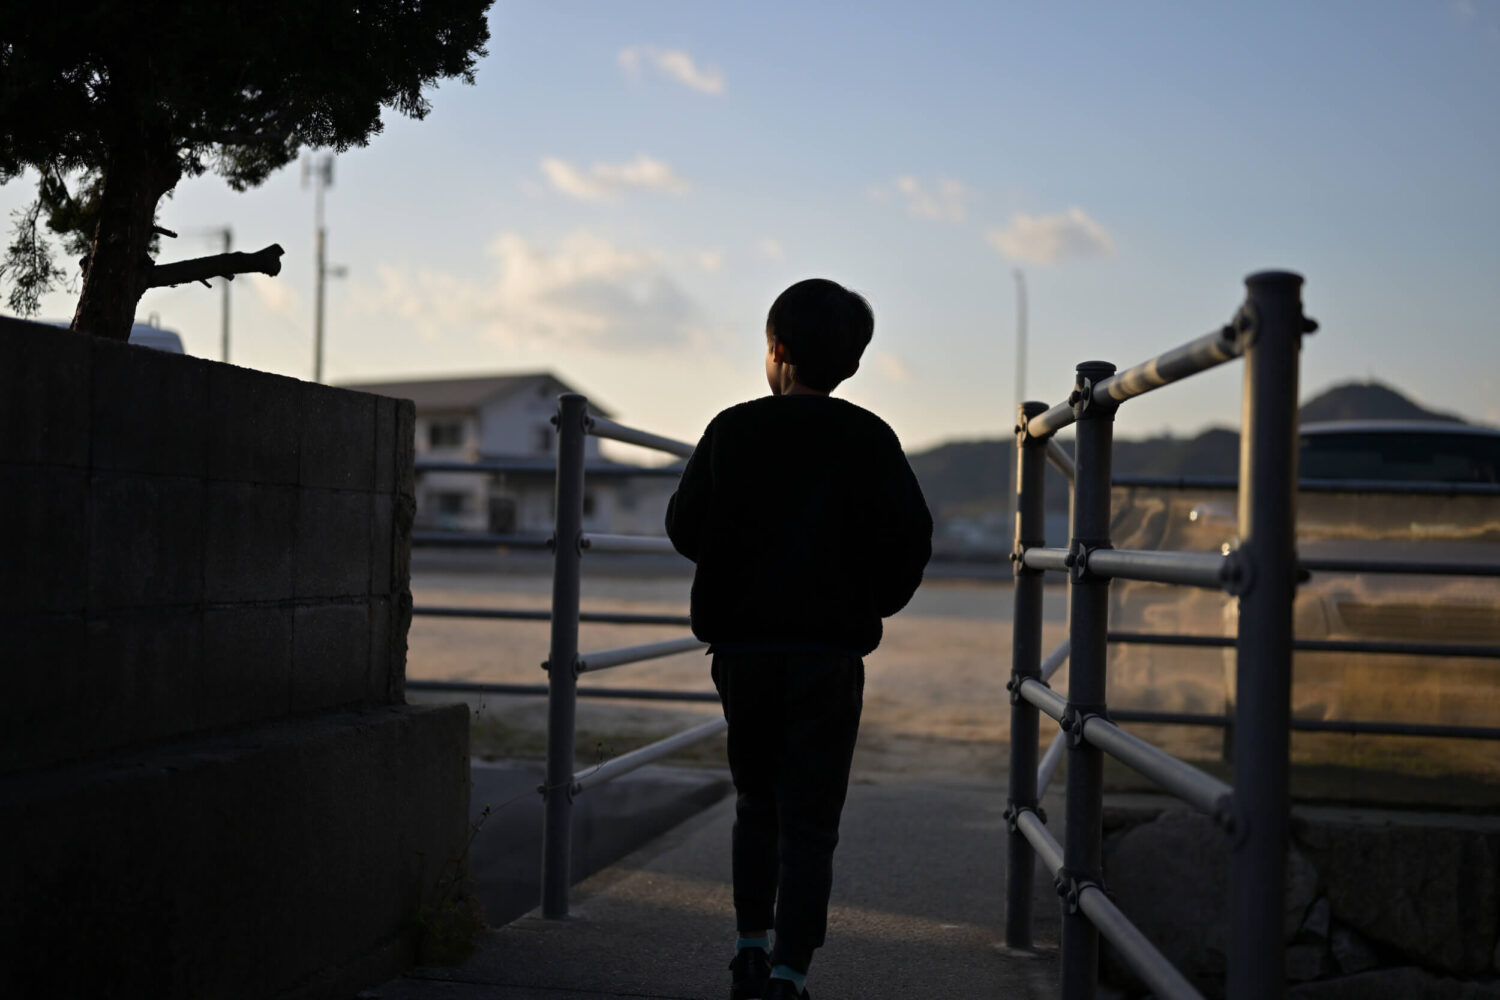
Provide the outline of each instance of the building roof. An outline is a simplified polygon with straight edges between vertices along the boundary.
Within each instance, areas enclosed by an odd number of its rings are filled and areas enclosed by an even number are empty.
[[[412,400],[417,411],[455,411],[476,409],[489,402],[520,392],[546,390],[552,395],[577,391],[550,372],[535,372],[371,383],[340,383],[341,388]],[[607,417],[608,411],[590,401],[590,411]]]

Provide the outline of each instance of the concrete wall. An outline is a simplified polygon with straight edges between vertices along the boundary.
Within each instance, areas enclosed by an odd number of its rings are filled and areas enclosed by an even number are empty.
[[[323,982],[338,996],[353,976],[382,978],[411,957],[409,917],[465,839],[467,730],[462,710],[419,711],[404,706],[414,419],[411,404],[0,319],[0,609],[7,697],[0,699],[0,824],[24,850],[0,854],[0,994],[47,971],[41,956],[74,961],[51,969],[69,988],[114,986],[99,995],[265,997]],[[89,978],[94,965],[115,969],[115,977]]]

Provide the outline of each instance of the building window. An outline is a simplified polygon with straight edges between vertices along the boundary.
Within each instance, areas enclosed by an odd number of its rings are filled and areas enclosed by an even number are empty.
[[[594,515],[596,508],[596,503],[594,493],[586,492],[583,499],[583,516],[590,517]]]
[[[447,515],[454,515],[467,513],[470,509],[472,496],[468,493],[452,491],[446,491],[432,494],[436,509],[439,513]]]
[[[464,427],[462,421],[433,421],[428,424],[428,441],[429,447],[435,449],[461,447],[464,441]]]
[[[554,436],[553,427],[549,426],[539,426],[534,429],[534,442],[535,450],[540,453],[546,453],[552,451]]]

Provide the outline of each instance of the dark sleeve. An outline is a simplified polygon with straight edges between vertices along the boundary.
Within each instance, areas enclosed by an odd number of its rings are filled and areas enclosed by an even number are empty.
[[[678,486],[668,503],[665,521],[667,534],[677,551],[694,562],[698,562],[703,541],[709,530],[708,521],[712,483],[711,458],[713,426],[711,422],[686,464]]]
[[[907,604],[921,582],[924,569],[931,555],[932,519],[918,482],[898,444],[894,444],[885,461],[885,498],[876,530],[875,551],[880,554],[877,563],[883,570],[879,575],[876,593],[877,612],[884,618],[893,615]]]

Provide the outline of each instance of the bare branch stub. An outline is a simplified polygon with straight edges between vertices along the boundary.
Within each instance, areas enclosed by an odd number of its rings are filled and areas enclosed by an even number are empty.
[[[206,282],[211,277],[222,277],[232,281],[236,274],[261,273],[275,277],[281,269],[281,258],[284,252],[282,246],[274,244],[254,253],[236,252],[214,255],[166,264],[157,264],[147,273],[145,288],[170,286],[197,281]]]

